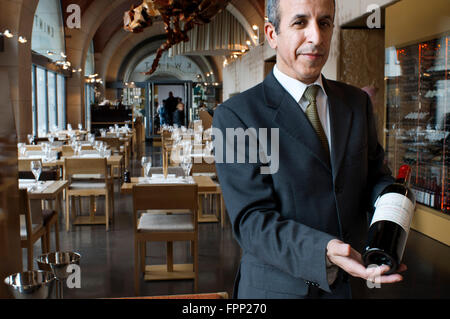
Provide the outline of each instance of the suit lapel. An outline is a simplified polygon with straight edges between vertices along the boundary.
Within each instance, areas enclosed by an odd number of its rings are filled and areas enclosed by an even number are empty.
[[[343,96],[341,91],[337,90],[333,83],[327,80],[323,76],[323,84],[328,97],[330,120],[330,125],[332,145],[332,150],[331,155],[332,159],[333,177],[335,179],[340,168],[346,151],[350,131],[351,131],[353,112],[351,108],[347,105],[344,102]]]
[[[314,129],[305,114],[297,103],[288,92],[284,89],[271,72],[264,82],[264,91],[266,102],[269,106],[276,109],[274,121],[280,129],[285,131],[289,135],[305,146],[307,150],[323,164],[327,169],[332,170],[325,151]]]

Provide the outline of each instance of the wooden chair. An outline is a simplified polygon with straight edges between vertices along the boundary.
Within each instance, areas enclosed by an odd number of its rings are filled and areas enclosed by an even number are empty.
[[[36,179],[31,171],[31,162],[36,161],[40,161],[42,165],[42,160],[40,159],[19,159],[18,162],[18,173],[19,179]],[[54,168],[43,167],[40,176],[39,180],[41,181],[56,180],[59,178],[58,173],[58,169]]]
[[[81,149],[82,151],[91,150],[95,150],[94,146],[90,145],[82,145]]]
[[[74,155],[74,151],[72,147],[69,145],[63,145],[62,148],[62,156],[65,157],[73,156]]]
[[[26,145],[25,147],[26,151],[42,151],[42,146],[40,145]]]
[[[106,231],[109,231],[109,219],[113,217],[114,196],[113,191],[113,183],[108,173],[107,162],[106,158],[65,158],[64,170],[65,174],[65,179],[70,183],[66,192],[66,230],[69,231],[69,222],[70,212],[69,203],[72,198],[72,217],[74,217],[75,211],[73,197],[90,197],[91,201],[91,211],[89,217],[79,217],[73,220],[73,224],[77,225],[96,224],[106,224]],[[95,216],[94,205],[95,197],[105,196],[105,218],[103,223],[101,217]],[[85,176],[90,175],[100,177],[97,179],[82,180],[74,178],[74,176]]]
[[[45,237],[47,250],[51,252],[51,239],[50,241],[51,234],[51,230],[52,226],[54,227],[55,245],[55,251],[59,251],[60,247],[59,242],[59,231],[58,216],[58,212],[51,210],[46,209],[42,211],[43,221],[44,226],[46,230],[46,235]]]
[[[42,165],[42,160],[40,159],[19,159],[18,162],[18,171],[21,172],[31,172],[31,162],[35,161],[39,161]]]
[[[129,157],[127,141],[124,139],[119,138],[115,137],[100,137],[96,139],[107,144],[111,150],[112,154],[116,153],[123,156],[125,164],[125,168],[129,168]],[[111,167],[113,174],[114,177],[121,178],[123,172],[121,172],[120,167],[120,166]]]
[[[192,159],[192,165],[191,174],[192,176],[199,175],[206,175],[212,177],[216,176],[217,175],[216,171],[216,167],[215,163],[207,163],[203,158],[201,162],[196,162],[196,160]]]
[[[36,220],[39,218],[32,218],[31,207],[30,202],[28,198],[27,189],[19,189],[20,226],[21,248],[27,248],[27,269],[31,271],[33,268],[34,261],[33,257],[34,251],[34,243],[40,239],[42,252],[44,254],[48,252],[47,242],[46,238],[47,232],[42,219]]]
[[[200,110],[198,113],[200,119],[202,123],[204,130],[209,129],[212,125],[213,117],[207,112],[209,111],[204,110]]]
[[[194,279],[195,293],[198,289],[198,233],[197,210],[197,196],[198,188],[196,184],[164,184],[162,185],[134,185],[133,190],[133,214],[135,253],[135,294],[139,295],[139,272],[144,272],[146,280],[169,280]],[[146,244],[149,241],[167,242],[167,260],[166,265],[145,266]],[[193,255],[193,264],[173,264],[173,241],[190,241]],[[177,211],[177,214],[167,213],[154,214],[146,212],[149,210]],[[145,212],[138,219],[138,212]],[[183,215],[180,211],[187,211]]]

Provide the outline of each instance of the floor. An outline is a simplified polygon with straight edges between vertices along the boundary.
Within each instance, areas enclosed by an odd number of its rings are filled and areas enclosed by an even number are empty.
[[[62,217],[61,220],[60,242],[62,251],[75,251],[81,254],[81,289],[65,289],[64,298],[110,298],[134,296],[134,251],[132,225],[132,205],[131,196],[116,193],[114,226],[107,233],[104,226],[75,226],[69,233],[64,230]],[[408,266],[408,270],[404,275],[404,281],[394,285],[384,285],[380,288],[369,289],[363,280],[352,279],[353,298],[450,298],[450,247],[442,244],[415,231],[411,231],[404,257],[404,263]],[[220,292],[227,292],[232,296],[233,284],[240,257],[240,249],[233,237],[229,222],[223,230],[219,223],[199,224],[199,293]],[[141,279],[141,295],[149,296],[193,293],[193,280],[150,282],[145,282]],[[147,246],[147,264],[165,264],[165,246],[159,242]],[[175,263],[191,262],[188,243],[174,243]],[[159,149],[147,145],[145,154],[153,156],[153,166],[160,165]],[[132,160],[131,165],[131,174],[136,177],[140,172],[139,160]],[[38,242],[35,246],[35,256],[40,255],[40,246]],[[23,249],[24,262],[26,263],[26,250]],[[99,203],[99,210],[102,210],[102,203]]]

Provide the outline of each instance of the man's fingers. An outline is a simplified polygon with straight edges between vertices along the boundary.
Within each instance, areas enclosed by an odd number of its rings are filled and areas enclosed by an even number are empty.
[[[408,269],[406,265],[405,264],[401,264],[398,269],[397,272],[403,272],[407,270]]]
[[[386,275],[370,277],[368,279],[369,281],[382,284],[388,284],[397,283],[403,280],[403,278],[401,275],[397,274],[394,274],[390,275]]]
[[[339,267],[354,277],[367,278],[366,268],[360,263],[356,260],[348,257],[340,256],[335,256],[333,262]]]

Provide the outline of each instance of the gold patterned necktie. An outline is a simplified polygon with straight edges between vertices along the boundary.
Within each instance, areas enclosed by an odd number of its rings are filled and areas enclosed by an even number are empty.
[[[305,97],[310,103],[306,109],[305,113],[317,134],[326,152],[329,160],[330,154],[328,140],[321,123],[320,120],[317,109],[317,96],[320,86],[316,85],[313,85],[308,87],[304,94]]]

